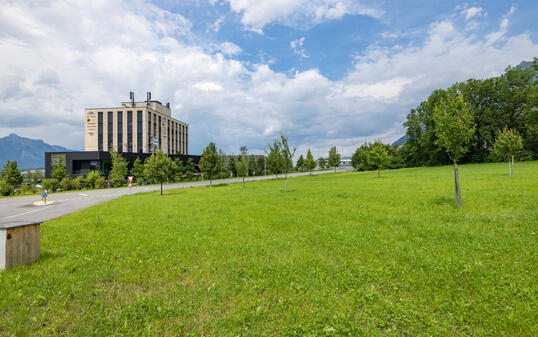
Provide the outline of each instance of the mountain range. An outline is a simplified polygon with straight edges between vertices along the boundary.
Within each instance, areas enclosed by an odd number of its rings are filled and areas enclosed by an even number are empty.
[[[12,133],[8,136],[0,139],[0,168],[9,160],[13,160],[17,161],[19,169],[40,169],[44,168],[45,160],[45,152],[73,151],[61,146],[54,145],[50,145],[41,140],[33,139],[22,137]]]

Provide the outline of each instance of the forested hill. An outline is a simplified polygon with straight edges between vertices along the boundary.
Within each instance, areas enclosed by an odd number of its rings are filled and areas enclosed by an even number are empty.
[[[538,61],[536,57],[533,62],[522,62],[518,67],[508,67],[502,75],[486,79],[470,79],[464,82],[456,83],[445,90],[435,90],[427,99],[411,110],[404,125],[408,139],[401,149],[400,157],[404,160],[407,166],[437,165],[449,163],[449,159],[445,152],[440,150],[436,144],[435,127],[432,115],[435,106],[443,99],[450,95],[462,95],[464,99],[469,105],[474,120],[475,130],[467,153],[462,162],[484,162],[492,159],[490,149],[494,143],[498,132],[504,128],[515,130],[520,134],[523,140],[523,150],[518,156],[522,159],[538,159]]]
[[[8,136],[0,139],[0,167],[4,165],[9,160],[13,160],[17,161],[18,167],[21,169],[31,169],[44,168],[44,152],[65,151],[73,151],[61,146],[51,145],[39,140],[22,137],[15,134],[11,134]]]

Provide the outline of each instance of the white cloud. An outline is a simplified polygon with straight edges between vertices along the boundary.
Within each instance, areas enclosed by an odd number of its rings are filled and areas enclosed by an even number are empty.
[[[469,7],[471,8],[467,8],[461,11],[462,15],[465,15],[465,20],[467,21],[472,18],[476,16],[479,16],[486,12],[482,8],[478,7]]]
[[[322,22],[341,18],[345,15],[363,15],[375,18],[381,18],[383,12],[376,8],[366,6],[354,0],[258,0],[254,1],[242,0],[228,0],[232,11],[241,14],[241,23],[248,29],[263,34],[263,27],[268,24],[273,23],[278,23],[291,26],[300,25],[314,25]]]
[[[538,46],[526,34],[512,35],[505,31],[503,38],[491,45],[487,36],[473,35],[448,20],[433,23],[428,29],[426,42],[395,48],[373,45],[358,54],[348,74],[340,80],[330,80],[314,69],[288,74],[274,71],[266,64],[246,65],[232,57],[235,53],[224,53],[223,47],[193,45],[184,41],[193,41],[189,20],[141,2],[127,4],[120,0],[104,2],[15,2],[1,5],[0,18],[0,136],[13,132],[72,148],[83,148],[83,109],[87,107],[111,107],[128,98],[128,92],[134,90],[138,98],[151,89],[154,98],[172,103],[173,116],[189,123],[191,132],[190,144],[192,153],[199,154],[208,141],[214,141],[227,152],[237,152],[240,145],[247,144],[253,152],[259,152],[280,132],[286,132],[302,154],[310,146],[317,156],[331,145],[336,145],[348,154],[361,142],[378,138],[388,142],[403,135],[402,123],[410,108],[427,98],[431,91],[471,77],[482,78],[500,74],[508,64],[515,65],[538,54]],[[124,20],[117,20],[117,13],[122,13]],[[158,25],[154,20],[155,16],[161,19]]]
[[[242,52],[242,49],[234,43],[227,41],[228,42],[221,43],[219,48],[222,53],[226,55],[231,56],[239,54]]]
[[[303,44],[305,39],[303,36],[302,38],[295,40],[291,41],[290,43],[290,47],[293,49],[294,53],[302,57],[302,58],[306,58],[309,56],[307,56],[303,47]]]

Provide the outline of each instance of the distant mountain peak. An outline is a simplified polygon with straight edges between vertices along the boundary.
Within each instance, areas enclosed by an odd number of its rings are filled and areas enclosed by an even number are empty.
[[[55,145],[50,145],[39,139],[32,139],[20,136],[14,133],[10,133],[9,135],[0,139],[0,166],[2,166],[9,160],[16,160],[20,169],[31,169],[44,168],[45,164],[44,152],[59,152],[63,151],[68,152],[73,151],[61,146]]]

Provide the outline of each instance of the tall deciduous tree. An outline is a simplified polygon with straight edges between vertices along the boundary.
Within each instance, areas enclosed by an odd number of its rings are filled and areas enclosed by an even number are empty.
[[[309,169],[310,175],[311,177],[312,175],[312,170],[316,168],[317,164],[313,157],[313,156],[310,149],[308,149],[305,161],[305,166]]]
[[[146,180],[151,183],[160,183],[160,194],[163,195],[163,183],[167,181],[171,177],[174,175],[173,165],[172,160],[163,153],[160,148],[156,153],[151,155],[150,157],[145,160],[144,166],[144,170],[143,175]]]
[[[334,167],[334,170],[336,174],[336,169],[340,164],[341,157],[337,150],[336,146],[334,146],[329,150],[328,165]]]
[[[210,187],[212,184],[212,180],[218,176],[222,170],[222,162],[221,158],[218,153],[215,143],[210,142],[203,152],[198,166],[206,178],[210,180]]]
[[[275,139],[272,146],[270,143],[268,146],[269,147],[269,151],[266,150],[267,158],[267,165],[269,168],[271,172],[275,174],[275,179],[278,179],[278,173],[283,171],[282,170],[282,164],[281,145],[279,141]]]
[[[56,178],[59,182],[60,181],[67,177],[68,173],[65,168],[65,160],[64,158],[61,154],[57,159],[55,165],[52,170],[51,175],[55,180]]]
[[[435,134],[437,138],[434,144],[444,149],[454,164],[455,188],[455,207],[462,207],[461,192],[457,162],[468,150],[468,145],[475,131],[473,117],[468,104],[464,99],[462,95],[450,95],[445,98],[442,98],[434,108],[433,119],[435,123]]]
[[[230,172],[230,173],[232,177],[237,176],[237,166],[236,161],[234,156],[233,155],[229,158],[227,167]]]
[[[384,146],[380,143],[375,143],[372,147],[368,153],[367,158],[368,164],[374,166],[377,170],[379,178],[380,176],[380,170],[385,167],[390,163],[391,158],[388,152]]]
[[[121,154],[116,151],[110,152],[111,157],[111,161],[112,167],[109,175],[109,179],[114,187],[120,187],[126,184],[126,177],[128,173],[128,164]]]
[[[319,158],[318,159],[318,164],[320,168],[320,169],[324,170],[325,169],[327,164],[327,160],[325,158],[321,157]]]
[[[283,169],[285,174],[285,191],[287,194],[287,175],[290,169],[292,168],[293,164],[293,156],[295,155],[296,149],[295,147],[290,148],[289,144],[288,143],[288,138],[283,134],[281,134],[281,156],[283,165]]]
[[[140,183],[144,181],[143,173],[144,169],[144,165],[140,158],[138,157],[137,157],[133,164],[133,166],[131,170],[130,171],[131,175],[133,175],[134,176],[137,183]]]
[[[492,152],[501,158],[508,159],[509,167],[509,175],[513,177],[514,171],[514,156],[523,149],[523,143],[522,138],[517,131],[511,130],[505,127],[503,130],[497,133],[497,137],[495,142],[492,148]]]

